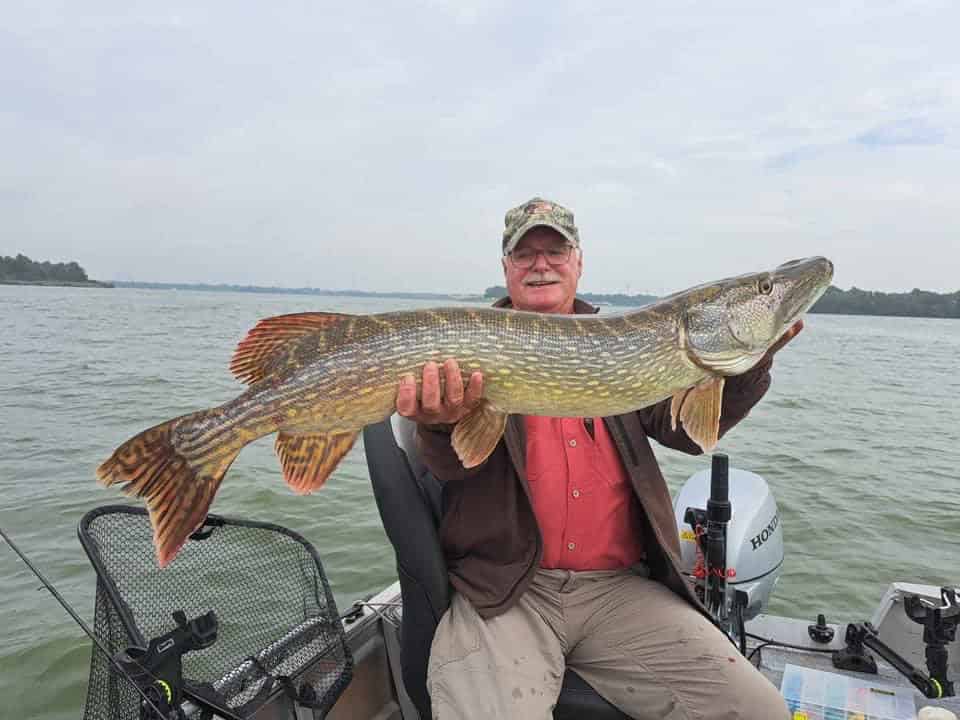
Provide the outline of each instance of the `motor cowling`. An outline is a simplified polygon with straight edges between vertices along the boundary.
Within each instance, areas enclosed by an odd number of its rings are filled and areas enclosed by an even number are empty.
[[[763,611],[778,581],[784,558],[783,532],[778,507],[766,481],[754,473],[730,467],[729,472],[729,499],[731,506],[731,516],[727,526],[726,593],[728,608],[737,589],[747,594],[747,601],[742,615],[746,621]],[[688,508],[705,510],[710,496],[711,470],[703,470],[691,476],[683,485],[674,500],[675,517],[680,532],[681,570],[692,578],[698,560],[695,528],[685,521]]]

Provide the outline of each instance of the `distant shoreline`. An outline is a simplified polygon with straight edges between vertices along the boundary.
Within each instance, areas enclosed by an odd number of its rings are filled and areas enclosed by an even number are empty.
[[[485,300],[483,294],[456,294],[421,292],[385,292],[354,290],[334,290],[308,287],[294,288],[224,284],[143,282],[137,281],[114,281],[113,286],[119,288],[199,291],[208,292],[237,292],[267,294],[282,294],[385,298],[434,300],[447,300],[476,302]]]
[[[856,288],[845,291],[832,286],[809,312],[813,314],[853,315],[884,317],[906,317],[956,319],[960,318],[960,292],[944,295],[917,290],[903,294],[863,291]],[[425,300],[441,302],[491,302],[505,295],[505,287],[492,285],[484,294],[459,294],[416,292],[383,292],[356,290],[334,290],[318,288],[289,288],[220,284],[188,283],[160,283],[129,281],[114,281],[115,286],[124,288],[192,290],[214,292],[245,292],[254,293]],[[623,294],[586,293],[577,293],[584,300],[596,305],[610,307],[640,307],[658,299],[649,295],[628,296]],[[930,312],[923,312],[925,304]]]
[[[97,281],[56,281],[46,280],[30,281],[8,280],[0,280],[0,285],[25,286],[73,287],[90,288],[111,288],[115,287],[113,283]]]
[[[504,289],[497,286],[488,289],[487,294],[411,292],[385,292],[354,290],[334,290],[319,288],[292,288],[223,284],[122,281],[105,282],[29,281],[0,280],[0,285],[32,285],[60,287],[111,288],[213,292],[237,292],[248,293],[419,300],[442,302],[492,302],[504,293],[490,294]],[[960,319],[960,292],[946,295],[915,290],[910,293],[884,293],[864,291],[855,288],[845,291],[833,287],[807,312],[814,314],[847,315],[881,317]],[[595,305],[610,307],[641,307],[656,299],[651,296],[632,296],[588,293],[579,293],[579,297]],[[924,304],[930,309],[924,313]]]

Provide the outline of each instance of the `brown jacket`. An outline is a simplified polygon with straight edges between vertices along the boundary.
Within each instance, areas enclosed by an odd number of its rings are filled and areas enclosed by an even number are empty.
[[[526,589],[542,558],[542,539],[533,511],[525,469],[526,443],[523,416],[510,415],[503,438],[486,462],[470,470],[464,469],[450,444],[450,428],[418,425],[418,439],[423,462],[443,486],[440,535],[452,586],[470,600],[483,617],[493,617],[508,610]],[[704,609],[679,571],[680,546],[671,497],[649,442],[650,436],[665,446],[691,454],[702,453],[681,428],[671,430],[670,399],[629,414],[604,418],[643,511],[643,544],[652,575],[702,610]],[[724,389],[720,430],[721,436],[746,416],[769,388],[771,361],[766,359],[745,374],[727,379]],[[596,313],[597,309],[577,299],[575,313]],[[496,305],[510,307],[508,298]]]

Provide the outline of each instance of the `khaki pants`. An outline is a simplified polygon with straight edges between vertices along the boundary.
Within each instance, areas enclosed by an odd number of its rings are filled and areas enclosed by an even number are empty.
[[[457,593],[439,625],[432,646],[427,681],[435,720],[509,719],[549,720],[560,691],[565,665],[575,670],[603,697],[636,720],[786,720],[790,715],[777,689],[737,651],[728,639],[688,603],[661,584],[633,571],[591,571],[540,570],[518,603],[502,615],[484,621],[468,601]]]

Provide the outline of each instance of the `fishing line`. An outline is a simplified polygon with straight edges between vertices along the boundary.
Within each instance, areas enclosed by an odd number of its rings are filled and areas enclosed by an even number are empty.
[[[134,680],[112,655],[108,648],[98,639],[90,628],[39,570],[33,564],[0,526],[0,535],[27,566],[96,645],[108,660],[133,687],[160,719],[168,717],[157,706],[149,696]],[[157,680],[147,669],[137,663],[138,667],[152,679]]]

